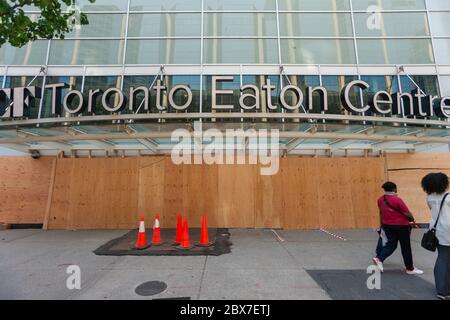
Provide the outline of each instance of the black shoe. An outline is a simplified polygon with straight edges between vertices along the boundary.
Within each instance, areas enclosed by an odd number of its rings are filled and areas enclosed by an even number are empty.
[[[437,294],[436,296],[438,300],[448,300],[449,297],[448,296],[440,295],[442,294]]]

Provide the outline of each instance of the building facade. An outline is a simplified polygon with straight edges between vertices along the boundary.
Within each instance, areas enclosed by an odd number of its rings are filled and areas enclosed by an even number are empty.
[[[446,107],[448,101],[442,101],[437,98],[450,95],[450,30],[447,26],[450,16],[450,3],[446,0],[132,0],[98,0],[93,4],[83,0],[77,0],[74,6],[88,15],[89,25],[74,28],[64,39],[38,40],[19,49],[5,44],[0,50],[0,84],[2,89],[35,86],[41,94],[36,94],[28,112],[17,117],[5,112],[0,123],[0,141],[5,148],[22,151],[36,150],[42,154],[53,154],[63,151],[84,155],[90,152],[120,151],[124,154],[162,154],[170,152],[173,145],[169,135],[175,128],[192,128],[195,121],[201,123],[203,129],[252,128],[278,129],[282,132],[281,149],[288,154],[379,154],[385,151],[423,151],[438,147],[446,151],[449,141],[448,118],[438,113],[411,112],[422,98],[416,98],[413,92],[436,98],[435,104]],[[379,91],[412,95],[401,98],[397,112],[374,112],[373,108],[364,109]],[[349,87],[348,99],[361,113],[345,107],[341,96],[346,85],[354,81],[361,81],[368,85]],[[3,105],[12,104],[13,99],[4,93]],[[245,93],[250,95],[243,103],[249,108],[242,108],[239,101]],[[36,18],[37,13],[30,6],[26,13]],[[75,93],[69,98],[65,95],[75,90],[82,94],[83,98]],[[112,88],[118,89],[106,96],[105,91]],[[284,90],[288,85],[302,90]],[[56,91],[55,84],[66,84]],[[136,88],[148,87],[148,92]],[[164,87],[159,93],[157,86]]]

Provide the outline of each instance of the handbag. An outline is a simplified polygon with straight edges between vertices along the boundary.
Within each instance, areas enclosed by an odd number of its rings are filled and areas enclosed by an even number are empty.
[[[421,242],[421,246],[425,249],[432,252],[435,252],[439,243],[439,241],[436,235],[436,230],[439,220],[442,209],[446,199],[449,194],[447,192],[443,198],[440,207],[438,215],[435,223],[433,227],[428,231],[424,234]]]
[[[398,213],[399,213],[407,217],[410,222],[414,222],[414,219],[411,217],[407,215],[398,209],[393,207],[387,200],[386,196],[386,194],[383,198],[386,205],[390,208]]]

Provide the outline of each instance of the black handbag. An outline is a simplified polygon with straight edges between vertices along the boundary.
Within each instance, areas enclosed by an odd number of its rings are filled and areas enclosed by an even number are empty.
[[[439,220],[442,209],[446,199],[449,194],[447,193],[442,200],[437,218],[433,228],[432,228],[424,234],[421,242],[421,246],[425,249],[432,252],[435,252],[439,244],[439,241],[436,235],[436,230]]]

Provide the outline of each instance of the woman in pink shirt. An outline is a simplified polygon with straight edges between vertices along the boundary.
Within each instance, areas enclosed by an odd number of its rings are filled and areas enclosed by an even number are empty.
[[[388,240],[385,246],[383,246],[377,250],[377,256],[373,260],[380,270],[383,271],[383,262],[390,256],[391,256],[398,246],[398,242],[400,242],[401,250],[406,269],[406,274],[423,274],[423,271],[414,267],[412,254],[410,237],[411,233],[411,225],[414,221],[414,217],[402,199],[397,194],[397,186],[392,182],[386,182],[382,187],[386,193],[378,199],[378,205],[380,212],[381,227],[384,231]]]

